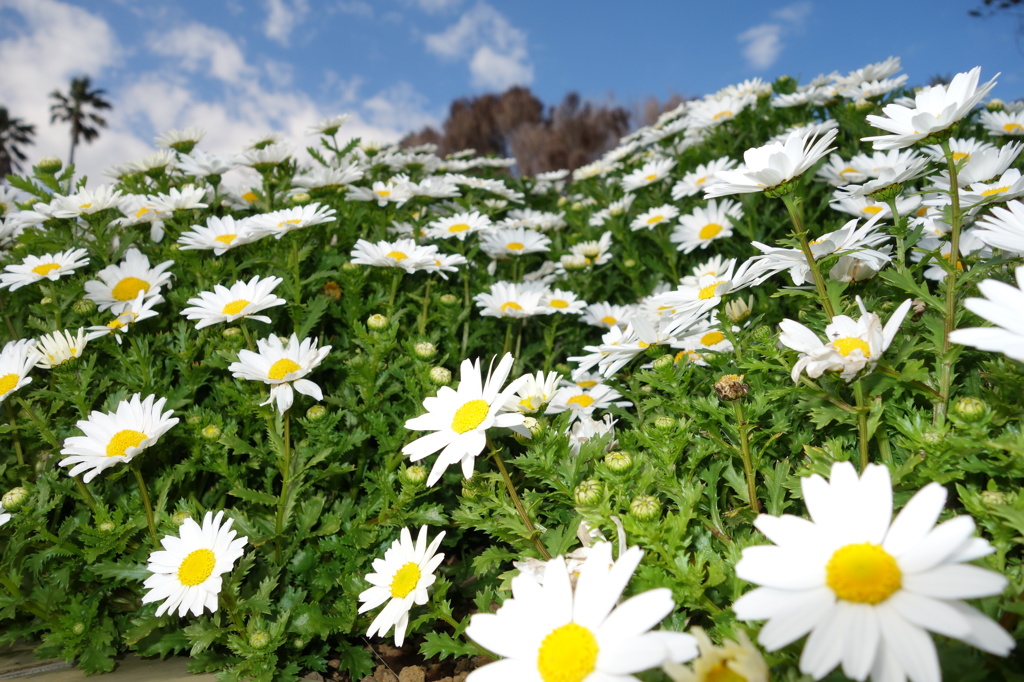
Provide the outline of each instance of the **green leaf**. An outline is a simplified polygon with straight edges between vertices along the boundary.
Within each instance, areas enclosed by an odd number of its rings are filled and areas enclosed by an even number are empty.
[[[279,501],[278,497],[270,494],[254,490],[243,488],[236,488],[229,491],[228,494],[250,502],[267,506],[276,506]]]
[[[476,646],[468,642],[457,640],[447,633],[434,631],[426,634],[420,648],[421,655],[430,658],[436,657],[443,660],[449,657],[473,656],[480,653]]]

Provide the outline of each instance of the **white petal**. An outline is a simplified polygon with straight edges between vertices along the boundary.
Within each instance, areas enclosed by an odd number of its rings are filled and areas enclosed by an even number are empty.
[[[903,588],[909,591],[941,599],[964,599],[990,596],[1000,594],[1005,588],[1008,581],[1003,575],[987,569],[967,564],[948,564],[939,566],[925,573],[908,575],[903,575]]]

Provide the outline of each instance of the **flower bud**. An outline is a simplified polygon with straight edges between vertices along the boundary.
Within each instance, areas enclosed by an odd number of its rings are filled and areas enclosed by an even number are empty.
[[[115,524],[108,520],[109,521],[104,521],[98,524],[97,528],[100,532],[104,533],[108,533],[112,532],[115,528]]]
[[[775,330],[769,326],[763,325],[754,329],[750,338],[755,343],[764,343],[771,342],[775,336]]]
[[[726,316],[734,323],[739,323],[744,321],[751,315],[755,297],[751,296],[746,301],[738,297],[727,301],[725,305]]]
[[[341,269],[348,271],[354,271],[359,269],[360,265],[355,263],[349,262],[345,262],[347,263],[342,264]]]
[[[322,405],[312,405],[306,412],[306,418],[311,421],[319,421],[325,417],[328,411],[326,407]]]
[[[567,270],[578,270],[586,268],[588,264],[588,260],[585,256],[578,254],[565,254],[561,256],[560,261],[563,267]]]
[[[0,503],[5,510],[9,511],[13,511],[21,507],[28,498],[29,492],[27,488],[20,486],[12,489],[4,494]]]
[[[203,416],[199,414],[191,414],[186,419],[186,423],[194,426],[200,424],[204,420]]]
[[[368,318],[366,323],[368,328],[375,331],[385,330],[388,327],[389,321],[386,316],[379,314],[373,314]]]
[[[622,451],[611,451],[606,454],[604,460],[607,467],[612,471],[616,473],[623,473],[629,470],[632,466],[632,458],[630,453]]]
[[[84,633],[86,629],[85,623],[80,622],[75,622],[72,627],[72,632],[76,635],[80,635]]]
[[[656,358],[652,364],[652,366],[655,370],[659,370],[672,367],[674,364],[674,356],[670,354],[663,354]]]
[[[201,429],[201,436],[208,441],[214,441],[218,440],[222,433],[222,430],[215,424],[210,424]]]
[[[426,360],[434,357],[437,351],[436,346],[430,342],[425,341],[423,342],[416,343],[413,349],[415,355],[420,358]]]
[[[335,282],[329,281],[323,286],[322,291],[323,294],[336,301],[340,299],[342,295],[341,287]]]
[[[428,473],[425,467],[417,464],[409,466],[403,469],[400,474],[402,480],[412,485],[421,485],[426,481]]]
[[[1002,99],[996,98],[992,98],[986,102],[985,106],[987,110],[992,112],[1003,111],[1005,108],[1005,103]]]
[[[576,486],[574,490],[574,499],[577,505],[588,506],[598,503],[601,499],[602,485],[600,481],[593,479],[586,479]]]
[[[666,415],[656,416],[653,422],[654,427],[659,430],[669,430],[675,427],[677,422],[675,418]]]
[[[987,405],[983,400],[972,397],[962,397],[955,402],[953,406],[954,413],[965,421],[970,422],[976,422],[983,419],[988,409]]]
[[[446,368],[438,366],[431,368],[429,375],[430,381],[438,385],[448,385],[452,379],[452,373]]]
[[[985,490],[980,493],[981,501],[988,505],[994,505],[1005,504],[1009,501],[1006,493],[1002,491],[992,490]]]
[[[453,294],[449,293],[445,293],[440,296],[438,300],[443,306],[448,307],[453,307],[459,304],[460,299]]]
[[[174,513],[171,517],[172,521],[176,526],[180,526],[187,519],[193,518],[188,511],[182,510]]]
[[[237,327],[225,327],[221,332],[222,338],[231,339],[241,337],[242,333],[241,329]]]
[[[96,306],[95,302],[90,299],[80,299],[73,304],[72,309],[76,314],[85,315],[90,313],[95,310]]]
[[[45,156],[38,160],[35,168],[42,173],[47,174],[54,174],[60,171],[63,166],[62,160],[55,156]]]
[[[514,438],[519,442],[524,444],[541,433],[544,428],[536,418],[529,416],[524,416],[523,426],[529,431],[529,435],[524,435],[516,431],[513,432]]]
[[[265,631],[261,630],[257,630],[250,635],[249,640],[249,645],[257,649],[265,647],[269,644],[271,639],[269,634]]]
[[[300,204],[309,202],[312,198],[309,193],[302,192],[294,195],[289,199],[292,204]]]
[[[661,507],[658,499],[650,495],[639,495],[633,499],[630,505],[630,512],[636,519],[641,521],[654,519],[659,516]]]
[[[714,389],[719,399],[726,402],[731,401],[740,400],[748,394],[750,386],[743,383],[744,375],[728,374],[722,376],[714,385]]]
[[[52,303],[53,303],[53,298],[48,296],[44,297],[40,299],[40,304],[43,305],[48,305]]]

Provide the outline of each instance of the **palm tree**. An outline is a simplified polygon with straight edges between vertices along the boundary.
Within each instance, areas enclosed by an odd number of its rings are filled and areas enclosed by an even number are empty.
[[[24,123],[21,119],[10,117],[6,107],[0,107],[0,181],[13,172],[18,170],[21,162],[26,160],[26,156],[20,147],[32,144],[35,133],[35,125]]]
[[[71,141],[68,165],[73,165],[75,149],[81,139],[89,143],[98,137],[100,128],[107,127],[107,121],[89,108],[96,110],[111,109],[111,104],[103,98],[105,91],[101,89],[91,89],[90,77],[86,76],[72,79],[67,97],[57,89],[49,95],[56,101],[51,106],[51,124],[58,121],[71,123]]]

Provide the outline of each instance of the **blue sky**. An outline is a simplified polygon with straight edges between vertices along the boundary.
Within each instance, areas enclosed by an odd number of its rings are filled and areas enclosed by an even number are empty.
[[[1024,47],[1019,14],[975,19],[966,14],[982,0],[949,0],[928,2],[804,0],[771,3],[760,0],[687,1],[562,0],[205,0],[0,0],[0,106],[38,126],[38,143],[29,153],[66,155],[67,127],[48,124],[48,93],[76,75],[89,74],[114,104],[109,129],[77,155],[89,174],[149,152],[154,134],[195,124],[210,131],[202,146],[211,151],[234,152],[250,139],[272,129],[301,144],[307,127],[326,116],[349,111],[356,116],[345,130],[366,137],[394,141],[406,132],[442,122],[451,100],[524,84],[550,105],[573,89],[589,100],[632,106],[651,95],[663,99],[673,93],[698,96],[750,77],[789,74],[806,81],[820,73],[845,72],[892,55],[900,57],[911,84],[925,84],[933,74],[954,74],[980,64],[984,80],[1002,71],[993,95],[1013,100],[1024,96]]]

